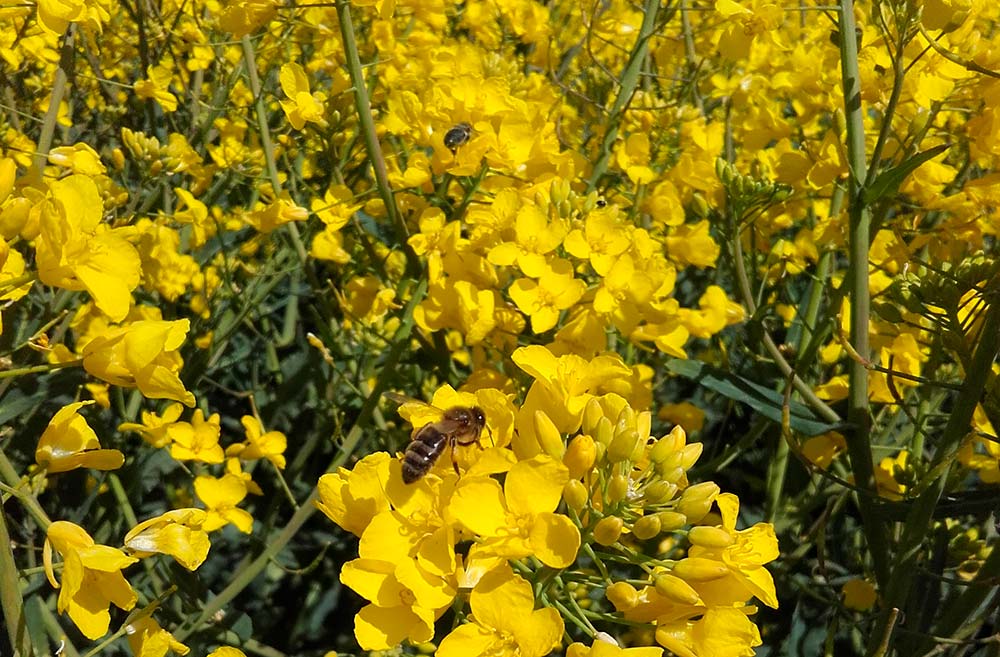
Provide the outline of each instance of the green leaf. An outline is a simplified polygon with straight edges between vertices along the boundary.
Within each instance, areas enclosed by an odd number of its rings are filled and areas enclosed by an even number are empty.
[[[674,373],[697,383],[732,400],[746,404],[760,414],[780,424],[782,420],[782,411],[784,400],[784,395],[739,376],[694,360],[673,359],[667,362],[667,368]],[[800,402],[792,400],[789,405],[790,425],[793,430],[807,436],[815,436],[834,430],[842,430],[846,427],[842,424],[832,424],[817,417],[810,408]]]
[[[924,163],[950,148],[950,144],[941,144],[913,156],[899,165],[885,170],[877,176],[870,186],[864,190],[862,198],[866,205],[874,203],[886,196],[894,194],[907,176]]]

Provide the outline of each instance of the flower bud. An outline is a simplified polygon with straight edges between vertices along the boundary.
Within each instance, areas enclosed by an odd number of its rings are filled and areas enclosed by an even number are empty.
[[[638,593],[633,586],[625,582],[615,582],[607,587],[605,595],[619,613],[633,608],[638,604],[639,597]]]
[[[561,460],[565,452],[565,445],[559,431],[553,422],[545,412],[536,409],[533,417],[534,427],[537,440],[542,449],[542,451],[557,460]]]
[[[615,516],[609,516],[602,519],[596,524],[593,534],[594,539],[599,545],[609,546],[617,542],[621,535],[624,524],[622,518]]]
[[[730,572],[728,567],[720,561],[712,559],[697,557],[688,557],[677,562],[671,572],[676,576],[690,582],[702,582],[711,581],[726,576]]]
[[[636,426],[636,413],[630,406],[624,405],[621,409],[616,419],[616,429],[621,428],[621,430],[628,429],[634,429]]]
[[[663,466],[665,464],[661,464],[657,467],[657,471],[663,481],[673,484],[678,484],[685,475],[685,471],[681,467],[677,466],[668,468]]]
[[[607,446],[611,443],[614,433],[613,426],[610,420],[606,417],[603,416],[597,421],[596,430],[591,433],[597,441]]]
[[[648,411],[644,411],[636,415],[635,427],[640,436],[640,437],[648,439],[650,435],[652,418],[652,413]]]
[[[682,579],[674,575],[668,574],[659,574],[654,581],[654,586],[657,592],[671,601],[683,605],[696,605],[702,602],[698,593],[686,582]]]
[[[681,513],[673,511],[663,511],[656,514],[660,521],[661,531],[675,531],[687,525],[688,521],[687,517]]]
[[[625,499],[628,493],[629,487],[629,482],[627,476],[620,474],[615,474],[609,479],[607,491],[608,500],[611,504],[615,504]]]
[[[597,430],[597,425],[601,418],[605,416],[599,401],[596,397],[592,397],[587,403],[584,409],[581,428],[585,433],[594,434]]]
[[[588,500],[589,493],[586,487],[579,479],[571,479],[565,485],[563,491],[563,499],[570,508],[578,512],[583,509]]]
[[[595,442],[591,436],[584,434],[573,438],[570,442],[562,461],[568,467],[570,479],[580,479],[593,468],[596,458],[596,451]]]
[[[673,498],[677,491],[677,485],[662,481],[656,481],[646,486],[643,493],[645,501],[649,504],[661,504],[666,502]]]
[[[703,450],[703,443],[690,443],[692,444],[685,445],[680,452],[681,456],[681,460],[680,467],[685,471],[689,470],[697,461],[700,457]]]
[[[657,464],[663,463],[675,450],[673,442],[669,437],[664,437],[655,442],[650,452],[650,457],[651,461]]]
[[[639,433],[633,429],[628,429],[616,434],[609,444],[607,453],[608,459],[611,463],[616,463],[630,459],[640,441]]]
[[[718,485],[710,481],[696,484],[685,489],[677,506],[676,510],[687,516],[690,522],[696,524],[708,513],[713,502],[720,492]]]
[[[632,532],[635,537],[640,540],[647,540],[656,536],[660,533],[660,521],[657,515],[653,514],[654,515],[644,516],[638,519],[633,525]]]
[[[730,533],[719,527],[699,526],[691,529],[688,537],[691,543],[698,546],[710,549],[720,549],[728,547],[734,543],[734,539]]]

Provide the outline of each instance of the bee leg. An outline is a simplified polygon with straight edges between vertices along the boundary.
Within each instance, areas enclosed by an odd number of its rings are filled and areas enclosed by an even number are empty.
[[[451,453],[451,457],[453,468],[456,474],[460,477],[461,475],[457,460],[457,445],[462,444],[457,439],[453,437],[450,441]]]

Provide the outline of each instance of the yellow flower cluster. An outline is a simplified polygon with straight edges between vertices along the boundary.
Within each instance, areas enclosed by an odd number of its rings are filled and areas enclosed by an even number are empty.
[[[518,349],[513,359],[534,378],[523,406],[514,409],[508,395],[493,387],[460,392],[444,387],[433,397],[434,407],[407,403],[401,410],[417,431],[441,419],[441,407],[470,406],[484,412],[489,447],[452,447],[464,465],[460,475],[441,457],[431,473],[407,484],[401,460],[381,451],[320,479],[318,507],[336,523],[359,537],[358,559],[346,563],[340,580],[369,601],[355,618],[355,635],[363,650],[388,650],[404,641],[423,643],[434,639],[434,623],[466,593],[472,617],[439,641],[439,655],[491,654],[507,651],[540,657],[559,646],[565,616],[593,627],[579,608],[575,611],[559,605],[571,581],[601,581],[613,606],[629,621],[655,623],[657,641],[680,656],[710,655],[713,640],[751,652],[761,641],[748,602],[754,597],[772,607],[778,606],[774,583],[764,566],[778,557],[777,540],[770,523],[737,531],[738,499],[709,481],[691,485],[686,475],[701,453],[700,443],[688,444],[679,425],[667,437],[651,438],[651,412],[636,412],[620,394],[596,392],[612,373],[629,373],[620,362],[562,363],[542,346]],[[661,554],[643,560],[649,582],[641,591],[610,573],[635,563],[644,546],[662,537]],[[535,582],[544,573],[545,584],[532,591],[524,576]],[[576,383],[568,388],[553,381],[560,376]],[[548,606],[536,610],[536,600]]]

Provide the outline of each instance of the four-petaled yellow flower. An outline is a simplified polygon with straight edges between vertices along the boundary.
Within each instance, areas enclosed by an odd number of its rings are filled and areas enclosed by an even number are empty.
[[[60,590],[57,602],[57,609],[60,613],[67,612],[74,623],[87,638],[96,639],[107,633],[110,623],[109,605],[113,604],[127,612],[135,606],[138,597],[120,571],[139,560],[113,547],[96,544],[92,537],[81,527],[67,521],[56,521],[49,526],[43,553],[46,574],[53,587]],[[56,581],[52,561],[53,548],[63,557],[62,582]]]
[[[503,487],[494,479],[486,477],[465,477],[460,480],[451,499],[449,511],[457,521],[480,538],[473,549],[481,552],[516,559],[532,555],[552,568],[565,568],[574,562],[581,542],[579,530],[567,516],[554,512],[561,499],[564,486],[569,480],[569,471],[565,465],[546,455],[542,455],[514,464],[508,473]]]
[[[551,607],[535,610],[535,599],[530,584],[505,565],[484,575],[475,586],[469,600],[473,621],[459,626],[443,639],[436,653],[437,657],[484,657],[496,655],[516,655],[520,657],[542,657],[559,647],[564,629],[563,621],[558,611]]]
[[[282,90],[289,99],[280,101],[281,106],[285,113],[290,123],[295,130],[301,130],[307,122],[314,122],[321,126],[326,126],[324,102],[326,96],[319,92],[310,94],[309,81],[302,66],[296,63],[288,63],[281,66],[279,79]]]
[[[219,444],[219,439],[221,431],[221,420],[219,414],[213,414],[206,420],[201,409],[196,409],[193,414],[191,422],[176,422],[169,426],[167,431],[171,441],[171,457],[178,460],[191,460],[209,463],[222,463],[225,457],[223,449]]]
[[[286,463],[284,452],[287,446],[287,438],[282,432],[274,431],[263,433],[261,423],[254,416],[242,416],[241,422],[245,429],[246,441],[226,447],[226,457],[237,457],[242,460],[249,461],[265,458],[272,463],[279,469],[283,469]]]
[[[202,475],[196,478],[194,484],[195,491],[198,497],[207,506],[207,516],[203,527],[205,531],[213,531],[231,523],[244,533],[251,533],[253,524],[253,518],[251,514],[235,506],[246,497],[248,491],[247,484],[241,475],[228,473],[219,478]]]

